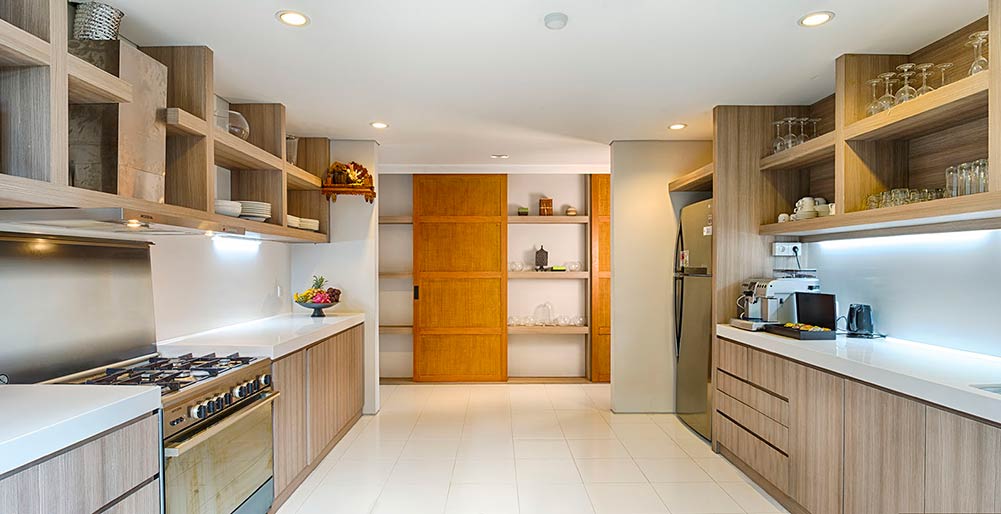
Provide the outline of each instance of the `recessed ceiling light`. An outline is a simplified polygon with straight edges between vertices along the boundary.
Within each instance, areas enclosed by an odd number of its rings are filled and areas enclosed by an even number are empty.
[[[687,124],[681,123],[677,123],[669,126],[670,131],[671,130],[681,130],[687,128]]]
[[[284,10],[276,12],[276,18],[285,25],[296,27],[300,27],[309,24],[310,20],[305,14],[296,11],[288,10]]]
[[[547,28],[551,30],[561,30],[568,24],[568,17],[565,13],[559,12],[548,13],[544,18],[544,23]]]
[[[508,159],[509,157],[509,155],[505,154],[492,154],[491,157],[493,159]]]
[[[388,128],[388,124],[383,122],[375,121],[370,123],[370,126],[377,129],[383,129]]]
[[[798,23],[802,26],[807,27],[816,27],[828,23],[835,17],[835,13],[828,11],[820,11],[818,12],[810,13],[800,19]]]

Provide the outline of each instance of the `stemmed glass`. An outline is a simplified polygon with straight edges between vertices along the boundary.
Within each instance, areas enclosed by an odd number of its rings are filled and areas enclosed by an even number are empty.
[[[971,66],[969,73],[971,76],[988,69],[988,60],[982,56],[982,44],[987,41],[989,33],[988,31],[979,31],[970,35],[970,40],[967,46],[972,46],[974,50],[974,60]]]
[[[920,96],[930,92],[934,90],[934,88],[928,85],[927,80],[931,75],[930,69],[936,66],[932,63],[922,63],[916,67],[922,80],[922,84],[920,88],[917,89],[917,95]]]
[[[897,81],[891,79],[896,76],[896,72],[887,72],[879,75],[879,78],[885,82],[885,94],[878,99],[882,110],[885,111],[895,105],[895,97],[891,89],[891,88]]]
[[[940,88],[946,85],[946,71],[955,65],[952,63],[942,63],[935,66],[935,68],[939,70],[941,74],[941,79]]]
[[[794,124],[798,119],[795,117],[788,117],[783,120],[788,126],[788,134],[785,139],[786,143],[785,148],[792,148],[798,144],[798,139],[794,131]]]
[[[808,120],[812,125],[812,138],[816,138],[817,136],[817,129],[818,123],[823,119],[821,118],[809,118]]]
[[[806,134],[805,126],[809,120],[808,116],[803,118],[798,118],[797,121],[799,124],[800,132],[797,138],[797,144],[802,144],[806,142],[809,138]]]
[[[915,64],[912,63],[900,64],[896,69],[900,72],[899,74],[903,79],[903,85],[897,92],[895,96],[895,104],[899,105],[916,97],[917,93],[916,89],[909,85],[909,78],[915,74],[910,70],[914,68]]]
[[[781,135],[781,131],[784,121],[774,121],[773,124],[776,129],[776,136],[773,141],[772,146],[773,154],[780,152],[786,148],[786,142],[785,138]]]
[[[867,81],[867,84],[871,86],[872,92],[872,102],[867,106],[866,115],[871,116],[882,111],[883,107],[881,102],[877,97],[877,88],[883,81],[882,79],[878,78]]]

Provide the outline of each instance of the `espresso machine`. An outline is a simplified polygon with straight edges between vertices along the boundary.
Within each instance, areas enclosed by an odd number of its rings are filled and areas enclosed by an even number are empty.
[[[777,274],[786,276],[775,278],[753,278],[742,282],[742,296],[737,299],[738,317],[731,320],[730,325],[747,330],[762,330],[767,324],[781,324],[797,321],[795,293],[820,293],[820,281],[815,275],[815,270],[796,270],[792,272],[785,270],[775,270]]]

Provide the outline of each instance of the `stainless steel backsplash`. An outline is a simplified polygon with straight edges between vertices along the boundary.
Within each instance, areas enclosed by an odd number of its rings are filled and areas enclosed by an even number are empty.
[[[10,383],[34,383],[155,352],[155,331],[150,256],[147,243],[77,239],[0,233],[0,375],[5,375]]]

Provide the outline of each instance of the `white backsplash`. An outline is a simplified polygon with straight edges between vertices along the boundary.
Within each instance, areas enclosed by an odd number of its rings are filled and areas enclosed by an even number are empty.
[[[902,339],[992,355],[1001,356],[1001,330],[998,325],[1001,314],[1001,230],[992,230],[831,241],[807,244],[806,251],[810,268],[817,268],[824,292],[837,294],[840,316],[846,314],[851,302],[872,304],[877,331]]]

